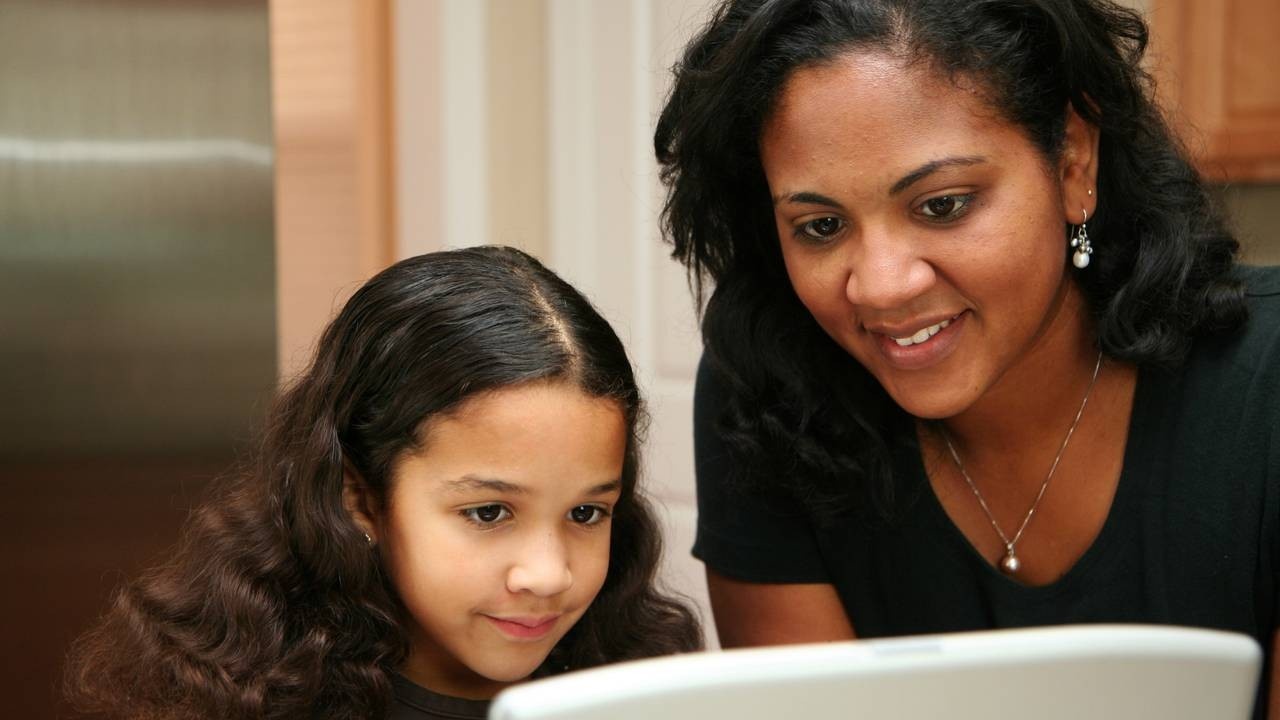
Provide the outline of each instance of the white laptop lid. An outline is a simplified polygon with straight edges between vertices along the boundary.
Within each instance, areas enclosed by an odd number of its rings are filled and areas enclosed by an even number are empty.
[[[812,720],[816,718],[992,720],[1181,719],[1248,720],[1252,709],[1261,659],[1259,645],[1248,636],[1208,630],[1157,626],[1085,625],[911,637],[701,653],[618,664],[521,684],[499,694],[490,710],[489,720]]]

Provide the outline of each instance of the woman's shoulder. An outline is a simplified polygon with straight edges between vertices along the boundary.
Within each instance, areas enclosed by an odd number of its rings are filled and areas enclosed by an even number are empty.
[[[1280,266],[1263,266],[1241,265],[1236,268],[1235,274],[1245,285],[1246,296],[1252,298],[1275,298],[1280,296]]]
[[[1187,384],[1187,391],[1195,390],[1214,405],[1222,405],[1226,398],[1237,398],[1249,404],[1274,404],[1280,411],[1280,266],[1239,266],[1233,273],[1243,284],[1248,316],[1243,325],[1234,331],[1203,336],[1197,339],[1180,373],[1182,382]]]
[[[1240,266],[1235,272],[1244,285],[1246,303],[1250,314],[1240,336],[1240,350],[1246,357],[1256,361],[1279,360],[1280,350],[1280,266]]]

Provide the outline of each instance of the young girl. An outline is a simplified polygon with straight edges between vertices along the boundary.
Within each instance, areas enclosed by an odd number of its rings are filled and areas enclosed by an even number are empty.
[[[114,716],[158,718],[482,718],[494,693],[517,681],[620,660],[696,650],[702,635],[690,610],[653,587],[661,542],[652,512],[637,488],[640,399],[628,358],[613,330],[579,293],[529,256],[512,249],[485,246],[406,259],[379,274],[358,291],[324,333],[312,365],[274,405],[256,463],[195,513],[172,559],[120,590],[103,622],[75,645],[66,679],[68,695],[81,708]]]

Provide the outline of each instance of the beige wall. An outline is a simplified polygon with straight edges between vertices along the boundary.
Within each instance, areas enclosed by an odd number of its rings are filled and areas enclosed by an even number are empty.
[[[548,0],[392,0],[395,78],[397,229],[395,256],[401,257],[443,248],[492,243],[517,246],[545,260],[549,255],[548,136]]]
[[[545,0],[500,1],[488,3],[486,32],[491,61],[487,66],[488,100],[488,182],[490,199],[489,242],[520,247],[543,259],[549,258],[548,128],[547,5]]]
[[[1246,263],[1280,265],[1280,185],[1274,184],[1228,186],[1221,189],[1221,195],[1243,248],[1243,257]]]

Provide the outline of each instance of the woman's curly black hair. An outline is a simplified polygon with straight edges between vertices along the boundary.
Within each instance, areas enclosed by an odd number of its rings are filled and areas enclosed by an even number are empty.
[[[1076,275],[1096,323],[1099,346],[1109,356],[1144,366],[1177,366],[1198,334],[1229,331],[1245,321],[1244,289],[1232,274],[1238,245],[1155,103],[1152,80],[1140,65],[1149,37],[1140,14],[1105,0],[726,0],[675,66],[675,84],[658,121],[654,142],[667,192],[663,226],[676,258],[687,266],[701,302],[707,280],[715,286],[704,307],[705,360],[728,387],[728,415],[721,423],[726,436],[760,477],[788,481],[814,503],[847,502],[849,477],[859,478],[881,510],[893,494],[887,455],[910,434],[911,422],[862,368],[822,332],[794,295],[784,270],[758,147],[759,133],[790,73],[854,50],[885,51],[925,65],[944,76],[978,83],[991,107],[1024,132],[1051,164],[1061,156],[1068,105],[1100,130],[1097,209],[1088,226],[1096,252],[1087,272]]]
[[[611,327],[577,291],[529,256],[511,248],[483,247],[418,256],[385,269],[357,291],[324,333],[311,366],[275,401],[257,458],[194,513],[170,561],[121,588],[103,621],[74,645],[64,682],[68,697],[81,709],[125,718],[377,718],[385,716],[391,696],[390,676],[406,657],[405,611],[382,566],[342,503],[344,471],[354,471],[383,502],[398,458],[420,445],[423,424],[490,390],[538,381],[568,382],[591,396],[614,400],[624,413],[628,430],[620,499],[614,510],[609,571],[596,600],[535,674],[541,676],[610,662],[699,649],[700,627],[688,607],[654,588],[660,553],[659,526],[637,485],[639,437],[645,413],[627,354]]]

